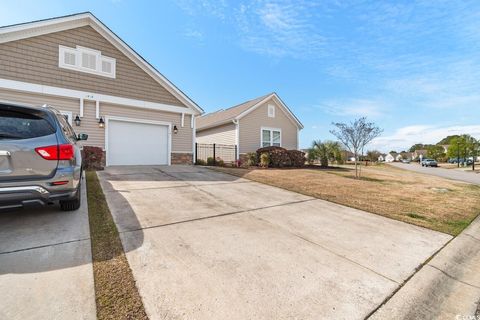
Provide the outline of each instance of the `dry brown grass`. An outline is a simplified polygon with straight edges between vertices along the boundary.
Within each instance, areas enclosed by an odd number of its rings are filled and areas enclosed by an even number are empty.
[[[307,168],[303,169],[252,169],[230,168],[215,168],[221,171],[252,180],[279,187],[329,201],[363,210],[428,228],[453,235],[460,233],[480,212],[480,186],[473,185],[408,171],[388,166],[380,165],[376,166],[362,167],[362,180],[355,179],[353,170],[348,167],[324,169]]]
[[[92,251],[94,278],[97,312],[97,319],[148,319],[141,299],[135,284],[134,278],[123,250],[116,226],[111,215],[102,190],[95,172],[91,171],[86,173],[89,220],[92,245]]]

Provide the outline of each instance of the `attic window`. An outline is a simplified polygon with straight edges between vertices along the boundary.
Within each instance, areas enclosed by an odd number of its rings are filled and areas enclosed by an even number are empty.
[[[102,56],[100,51],[79,46],[75,48],[66,47],[59,45],[59,67],[62,68],[95,74],[112,78],[115,78],[116,74],[116,60],[113,58]]]
[[[268,117],[270,117],[274,118],[275,116],[275,106],[270,104],[268,106]]]

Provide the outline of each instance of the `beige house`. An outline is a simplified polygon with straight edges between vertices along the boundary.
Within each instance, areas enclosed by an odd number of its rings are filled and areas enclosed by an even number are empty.
[[[0,102],[34,105],[50,105],[61,111],[72,125],[77,133],[86,133],[90,136],[84,144],[100,147],[105,151],[106,165],[138,165],[192,163],[195,143],[195,117],[204,111],[94,16],[90,12],[0,28]]]
[[[216,144],[235,145],[238,147],[237,158],[249,152],[254,152],[261,147],[274,146],[279,146],[289,149],[298,149],[299,145],[299,131],[304,127],[298,119],[283,102],[275,92],[267,95],[251,100],[230,108],[207,114],[198,118],[196,122],[196,142],[202,144]]]

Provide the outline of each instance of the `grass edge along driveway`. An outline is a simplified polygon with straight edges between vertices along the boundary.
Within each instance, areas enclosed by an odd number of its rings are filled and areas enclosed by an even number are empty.
[[[320,199],[351,207],[452,235],[456,236],[471,223],[480,212],[480,186],[464,183],[404,170],[388,166],[381,165],[377,166],[361,167],[363,177],[359,180],[355,179],[351,169],[347,167],[336,167],[324,169],[307,167],[298,169],[274,169],[211,167],[216,170],[262,183],[278,187]]]
[[[96,172],[87,170],[86,174],[89,220],[91,239],[94,278],[97,312],[97,318],[101,320],[106,319],[148,319],[131,270],[125,255],[117,229],[110,212],[97,176]]]

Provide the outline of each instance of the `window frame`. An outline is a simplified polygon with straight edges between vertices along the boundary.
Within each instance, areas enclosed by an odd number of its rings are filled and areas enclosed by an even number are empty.
[[[280,141],[278,146],[281,147],[282,147],[282,132],[281,128],[261,127],[260,130],[260,148],[271,146],[273,146],[273,132],[278,132],[279,134],[279,139]],[[263,132],[265,131],[269,131],[270,133],[270,141],[268,141],[269,145],[268,146],[264,146],[264,142],[268,142],[263,140]]]
[[[80,46],[76,46],[76,48],[66,47],[68,46],[59,45],[59,67],[61,68],[83,72],[102,76],[112,78],[116,78],[116,59],[111,57],[103,56],[100,51],[93,49]],[[95,69],[83,67],[83,61],[82,61],[84,53],[90,55],[95,56]],[[75,65],[65,63],[65,53],[75,54]],[[111,72],[102,72],[102,66],[104,61],[111,64]]]

